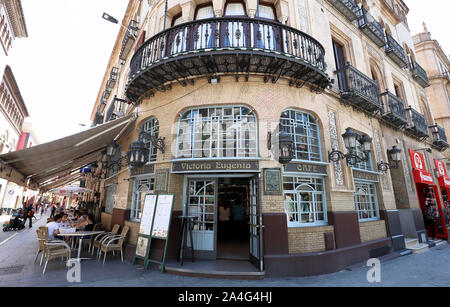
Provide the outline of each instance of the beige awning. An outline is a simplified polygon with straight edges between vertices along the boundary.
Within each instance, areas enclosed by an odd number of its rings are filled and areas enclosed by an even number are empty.
[[[35,188],[53,178],[70,173],[74,170],[101,159],[101,151],[105,149],[108,143],[116,139],[132,126],[136,118],[135,113],[106,123],[70,136],[22,150],[8,153],[0,156],[0,177],[20,185]]]

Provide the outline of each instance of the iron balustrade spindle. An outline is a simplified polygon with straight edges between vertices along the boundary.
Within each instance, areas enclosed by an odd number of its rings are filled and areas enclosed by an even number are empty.
[[[382,102],[382,116],[386,118],[394,124],[401,126],[407,124],[407,118],[406,111],[404,107],[404,101],[399,98],[388,91],[381,94],[380,98]]]

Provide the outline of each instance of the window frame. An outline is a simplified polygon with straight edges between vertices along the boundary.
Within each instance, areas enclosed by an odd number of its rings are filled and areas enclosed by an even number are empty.
[[[288,172],[283,174],[283,199],[284,213],[286,214],[287,224],[288,228],[295,228],[328,226],[327,201],[327,197],[326,184],[325,177],[323,176],[301,174],[297,173]],[[302,191],[297,189],[298,187],[310,185],[308,184],[297,184],[296,179],[306,179],[315,180],[313,181],[321,180],[322,191],[314,190],[305,192],[314,194],[315,195],[321,195],[322,199],[322,208],[323,220],[314,220],[314,222],[301,222],[301,211],[297,211],[294,215],[300,216],[300,219],[296,221],[290,221],[289,214],[286,209],[287,202],[285,198],[287,194],[298,194]],[[286,179],[284,179],[288,177],[294,178],[293,184],[299,186],[292,190],[284,190]],[[314,204],[315,210],[310,212],[308,214],[318,214],[317,203]],[[296,202],[299,208],[301,202],[297,198]]]
[[[143,202],[139,205],[139,208],[137,208],[138,197],[138,193],[144,192],[147,193],[154,193],[155,191],[155,176],[153,175],[148,176],[146,175],[146,176],[133,177],[133,184],[132,199],[130,211],[130,220],[133,221],[138,222],[142,219],[138,217],[140,216],[138,215],[142,215],[143,207],[144,203],[143,205],[144,200],[141,199],[139,202]],[[154,189],[150,189],[147,191],[141,191],[143,190],[138,191],[138,189],[144,185],[140,182],[147,180],[148,180],[150,188],[152,185]]]
[[[258,11],[255,17],[256,19],[272,21],[275,22],[280,23],[278,19],[277,13],[276,10],[275,5],[272,3],[261,1],[259,2],[259,6],[264,6],[271,7],[272,10],[274,14],[274,19],[264,18],[266,17],[260,17],[259,14],[259,8],[258,6]]]
[[[238,104],[240,105],[218,105],[195,107],[190,108],[183,112],[180,116],[178,120],[176,140],[176,147],[175,160],[197,160],[202,159],[215,160],[238,159],[259,159],[259,139],[258,122],[258,118],[255,111],[251,107],[244,105]],[[238,155],[232,156],[224,156],[217,154],[216,158],[210,155],[207,157],[195,157],[193,143],[192,139],[194,137],[190,135],[191,147],[190,153],[191,151],[190,157],[180,156],[180,138],[180,133],[181,123],[185,116],[190,112],[198,111],[204,109],[208,109],[208,113],[210,109],[221,109],[222,119],[224,115],[224,109],[228,109],[228,108],[232,109],[237,108],[245,108],[253,114],[254,118],[254,122],[255,128],[254,133],[256,137],[255,142],[254,155],[250,152],[248,157]],[[219,153],[219,150],[223,150],[223,147],[219,146],[217,148],[217,153]],[[242,140],[235,137],[234,142],[239,142]],[[216,133],[220,136],[224,132],[220,130],[221,131]],[[203,121],[211,124],[211,120]],[[197,122],[198,121],[194,122],[194,128]],[[234,111],[232,117],[235,118]],[[249,146],[249,150],[251,151],[251,146]],[[207,117],[210,119],[211,116]],[[236,150],[238,148],[233,148]]]
[[[145,132],[149,133],[157,138],[159,137],[159,121],[157,117],[153,116],[146,120],[140,125],[140,129]],[[143,141],[149,151],[149,163],[155,162],[157,159],[157,149],[156,144],[152,144],[151,142],[146,142],[144,137]],[[156,122],[156,124],[150,128],[152,129],[156,129],[156,134],[155,132],[148,129],[144,129],[144,126],[151,122]]]
[[[380,210],[378,198],[377,183],[375,182],[360,180],[354,180],[355,187],[354,198],[355,209],[358,216],[358,221],[361,222],[366,222],[377,221],[381,220],[380,214]],[[373,186],[373,188],[374,194],[363,194],[367,197],[374,197],[374,203],[367,203],[370,207],[369,211],[374,212],[376,216],[367,218],[361,218],[360,202],[357,201],[357,193],[359,189],[358,190],[357,184],[362,185]]]
[[[248,17],[247,15],[247,11],[245,2],[240,0],[227,0],[225,4],[223,13],[223,17]],[[244,15],[226,15],[227,6],[233,3],[239,3],[243,5],[244,13]]]
[[[281,117],[283,113],[292,111],[296,113],[300,113],[305,114],[314,118],[316,122],[315,124],[317,127],[317,134],[318,148],[319,160],[311,160],[310,155],[311,157],[311,151],[309,147],[310,146],[309,141],[310,137],[308,137],[307,143],[308,149],[307,154],[308,152],[309,159],[308,160],[302,159],[297,159],[296,141],[295,133],[293,136],[294,144],[293,142],[294,148],[294,153],[295,157],[291,160],[294,162],[324,162],[324,156],[322,150],[322,145],[321,128],[318,117],[317,117],[311,113],[306,111],[294,109],[293,108],[289,108],[282,111],[280,116],[279,119],[280,131],[284,131],[286,130],[282,130],[281,120],[283,119]],[[285,131],[288,133],[292,136],[291,132]]]

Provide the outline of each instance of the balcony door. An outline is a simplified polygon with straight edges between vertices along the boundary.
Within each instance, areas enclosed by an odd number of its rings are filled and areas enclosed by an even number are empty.
[[[340,44],[333,40],[333,47],[335,59],[336,68],[338,80],[339,90],[343,90],[347,89],[347,87],[344,68],[346,64],[345,59],[344,47]]]

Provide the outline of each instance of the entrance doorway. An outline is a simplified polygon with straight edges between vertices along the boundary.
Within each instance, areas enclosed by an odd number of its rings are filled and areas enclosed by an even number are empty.
[[[258,270],[263,271],[262,246],[262,220],[258,192],[258,176],[247,174],[207,178],[195,176],[186,177],[186,204],[185,213],[196,217],[192,231],[195,254],[196,259],[239,260],[249,261],[255,265]],[[192,245],[188,237],[188,246]]]
[[[249,229],[250,219],[249,220],[250,206],[249,202],[250,200],[250,182],[249,178],[221,178],[218,182],[218,216],[217,247],[217,259],[249,260],[250,233]]]

